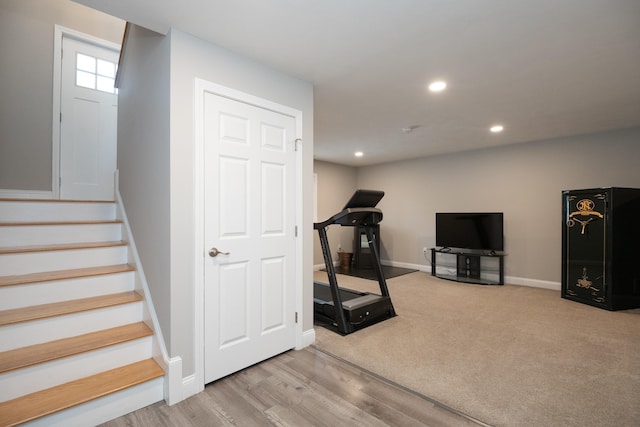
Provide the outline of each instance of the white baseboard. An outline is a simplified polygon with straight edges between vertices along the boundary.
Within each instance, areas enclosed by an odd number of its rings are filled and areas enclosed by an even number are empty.
[[[557,282],[510,276],[505,276],[505,283],[515,285],[534,287],[559,291],[561,290],[561,284]],[[408,263],[398,262],[387,260],[381,260],[382,265],[414,269],[424,272],[431,273],[431,266],[427,265]],[[323,263],[319,265],[314,265],[314,271],[318,271],[326,267]]]
[[[542,288],[560,291],[562,285],[558,282],[547,281],[535,279],[510,276],[505,276],[505,283],[507,284]],[[405,263],[382,260],[382,264],[391,266],[415,269],[421,271],[431,273],[431,265],[425,265]]]
[[[535,279],[515,277],[511,276],[505,277],[505,282],[509,284],[524,286],[534,287],[547,289],[559,291],[561,290],[561,283],[557,282],[539,280]]]
[[[424,265],[405,263],[397,262],[386,260],[381,260],[381,264],[389,266],[400,267],[420,270],[418,271],[430,272],[431,267],[428,265]],[[313,271],[319,271],[326,268],[325,264],[317,264],[313,266]],[[339,266],[339,261],[334,261],[334,266]]]
[[[182,399],[186,399],[199,393],[204,390],[204,384],[199,384],[196,380],[196,375],[192,374],[182,379]]]
[[[431,272],[431,265],[425,265],[409,263],[398,262],[387,260],[381,260],[382,265],[412,269],[418,270],[424,272]]]

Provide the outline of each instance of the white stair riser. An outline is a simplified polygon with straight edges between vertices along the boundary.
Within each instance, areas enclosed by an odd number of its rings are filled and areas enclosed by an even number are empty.
[[[152,357],[152,340],[151,336],[77,355],[5,373],[0,374],[0,402],[12,399],[41,390],[89,376],[108,370],[150,358]]]
[[[100,330],[124,325],[141,321],[143,317],[143,302],[132,303],[66,315],[1,326],[0,331],[0,352],[50,341],[84,334]]]
[[[58,202],[16,201],[0,201],[0,222],[31,222],[54,221],[90,221],[111,220],[115,219],[116,211],[115,203],[98,203]]]
[[[75,299],[91,297],[134,290],[135,271],[61,280],[57,280],[37,283],[0,287],[0,310],[5,310],[64,301],[68,300],[71,295]]]
[[[160,378],[144,383],[77,406],[39,419],[23,425],[23,427],[82,427],[98,425],[143,408],[164,399],[164,378]]]
[[[13,247],[75,243],[97,242],[106,241],[119,241],[122,237],[122,223],[100,223],[98,224],[43,225],[18,226],[14,225],[8,225],[0,226],[0,247]]]
[[[70,250],[0,254],[0,275],[15,275],[62,270],[123,264],[127,263],[127,246],[114,246],[116,247],[93,248]]]

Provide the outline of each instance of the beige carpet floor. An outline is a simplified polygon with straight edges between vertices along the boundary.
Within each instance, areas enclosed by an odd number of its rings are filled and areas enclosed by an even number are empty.
[[[387,280],[391,296],[398,316],[346,336],[341,336],[322,327],[316,327],[316,346],[484,422],[499,426],[640,426],[640,309],[612,312],[562,299],[557,291],[513,285],[487,286],[459,283],[435,278],[423,271]],[[340,287],[379,293],[377,282],[338,274]],[[315,279],[327,282],[325,272],[315,272]]]

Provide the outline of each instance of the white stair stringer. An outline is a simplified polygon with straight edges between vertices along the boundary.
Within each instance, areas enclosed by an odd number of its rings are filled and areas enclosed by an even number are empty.
[[[120,207],[115,203],[0,199],[0,362],[3,353],[30,346],[78,336],[143,321],[155,331],[160,331],[146,286],[141,286],[139,259],[124,235]],[[165,371],[165,376],[143,382],[28,422],[24,425],[45,426],[83,426],[99,424],[162,400],[166,394],[165,383],[168,360],[161,335],[152,335],[0,373],[0,403],[47,389],[144,360],[155,359]],[[54,304],[67,305],[73,301],[129,293],[134,291],[143,296],[142,300],[32,320],[3,323],[14,311],[34,309],[38,306]],[[66,270],[126,266],[133,265],[133,270],[65,277]],[[54,246],[70,244],[87,244],[85,248],[69,249]],[[51,273],[51,278],[40,278]]]
[[[168,405],[173,405],[202,390],[203,386],[199,385],[191,386],[191,389],[185,389],[184,380],[182,376],[182,359],[179,357],[170,357],[163,337],[161,331],[160,324],[151,298],[147,298],[145,306],[145,316],[144,320],[156,333],[154,343],[154,358],[158,364],[162,367],[165,373],[164,395],[164,399]],[[145,295],[150,295],[148,284],[141,263],[123,203],[121,195],[118,190],[118,174],[116,170],[116,202],[117,208],[116,217],[123,222],[123,231],[122,229],[123,240],[129,241],[130,253],[130,259],[129,263],[136,266],[136,290]]]

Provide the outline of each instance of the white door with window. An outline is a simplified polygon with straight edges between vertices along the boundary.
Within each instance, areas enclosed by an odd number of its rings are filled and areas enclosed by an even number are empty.
[[[117,126],[117,91],[114,86],[119,52],[114,50],[67,36],[62,37],[62,48],[60,104],[60,198],[79,200],[114,200],[114,176],[116,168]]]
[[[204,367],[205,384],[295,347],[296,295],[296,118],[289,115],[210,92],[203,91],[204,197]]]

